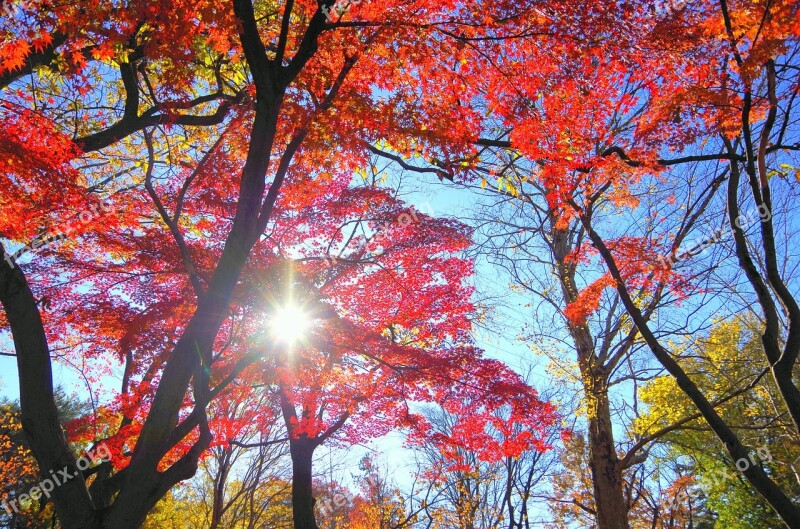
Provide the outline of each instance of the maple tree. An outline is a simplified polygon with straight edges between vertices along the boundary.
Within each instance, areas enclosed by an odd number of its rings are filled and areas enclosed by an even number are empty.
[[[323,263],[327,258],[320,245],[328,229],[382,200],[381,193],[351,188],[352,174],[385,144],[396,152],[437,158],[436,176],[452,178],[475,136],[476,111],[463,107],[471,89],[448,64],[428,60],[433,49],[466,62],[455,40],[445,38],[449,27],[471,26],[474,12],[439,27],[427,24],[455,6],[375,2],[347,11],[356,21],[328,21],[321,7],[334,2],[235,2],[231,4],[184,2],[130,4],[28,2],[4,12],[0,68],[5,126],[0,134],[4,254],[0,269],[0,300],[16,352],[21,392],[22,421],[42,472],[63,467],[76,476],[53,491],[53,503],[62,527],[137,527],[175,484],[193,475],[202,456],[213,443],[226,442],[241,424],[207,412],[213,400],[246,387],[238,382],[264,372],[281,353],[274,341],[253,339],[264,319],[268,294],[282,295],[283,271],[296,259],[288,245],[304,242]],[[342,328],[332,327],[324,354],[378,359],[374,374],[396,385],[376,401],[386,407],[387,425],[411,421],[418,435],[425,436],[425,426],[392,398],[406,386],[451,406],[468,402],[476,411],[451,443],[491,441],[480,430],[499,406],[512,405],[511,422],[527,423],[532,429],[488,445],[496,454],[515,453],[531,443],[543,449],[535,430],[552,422],[552,410],[498,362],[480,361],[478,350],[467,341],[466,291],[457,286],[468,269],[451,257],[453,239],[437,243],[432,233],[458,230],[441,222],[422,233],[434,267],[417,266],[420,275],[360,272],[374,282],[370,296],[339,283],[340,292],[321,293],[316,303],[334,302]],[[83,377],[98,387],[114,359],[122,364],[122,388],[106,388],[108,403],[61,431],[53,398],[51,352],[56,348],[83,368]],[[112,467],[86,475],[79,473],[68,440],[91,446],[102,441],[113,449]],[[313,376],[358,378],[355,373],[315,373],[311,368],[283,398],[295,398],[316,417]],[[315,527],[306,472],[297,467],[295,527]],[[416,281],[420,295],[440,296],[393,315],[397,279]],[[333,431],[315,419],[308,424],[288,421],[293,445]],[[349,402],[330,389],[336,425],[351,414]],[[75,216],[82,224],[67,242],[51,235]],[[400,324],[412,345],[392,343],[384,330]],[[5,249],[27,243],[36,252],[17,262]],[[312,283],[322,271],[311,264],[298,268],[296,277]],[[383,366],[411,356],[428,366]],[[421,256],[410,251],[391,265],[405,267]],[[330,242],[341,243],[348,232],[339,229]],[[110,214],[96,214],[100,202]],[[466,399],[472,390],[483,399]]]
[[[264,381],[275,385],[289,440],[293,469],[294,519],[297,527],[314,526],[312,457],[316,448],[329,439],[344,443],[360,443],[398,428],[410,429],[410,443],[422,443],[432,437],[443,452],[461,444],[471,446],[484,459],[516,457],[528,448],[548,449],[542,433],[555,421],[554,409],[542,403],[518,375],[498,362],[482,358],[469,336],[470,290],[464,281],[471,270],[469,262],[455,255],[469,244],[469,233],[458,221],[444,222],[408,209],[379,188],[356,190],[361,196],[371,191],[367,209],[354,218],[336,218],[328,234],[321,212],[300,215],[311,220],[329,248],[335,245],[345,224],[351,228],[344,244],[338,244],[334,266],[312,256],[304,273],[289,267],[278,290],[313,317],[316,327],[306,342],[277,353],[274,369],[278,379]],[[425,416],[413,410],[423,402],[433,402],[461,418],[448,436],[433,434]],[[346,319],[329,308],[345,306]],[[498,431],[497,436],[486,433],[487,424]],[[277,244],[297,247],[283,238]],[[499,410],[507,410],[507,417],[497,417]],[[287,238],[306,231],[287,232]],[[353,202],[345,194],[344,203]]]
[[[548,490],[547,475],[552,469],[552,453],[535,450],[526,450],[516,455],[488,461],[481,457],[480,450],[473,446],[454,446],[455,458],[444,452],[434,443],[428,443],[420,453],[421,467],[419,474],[429,482],[435,493],[433,500],[426,503],[425,516],[433,527],[449,527],[458,528],[507,526],[512,527],[532,527],[540,523],[539,517],[533,497]],[[459,417],[441,410],[429,410],[430,422],[440,435],[452,435],[454,429],[458,427]],[[554,444],[562,432],[557,428],[550,428],[548,441]]]

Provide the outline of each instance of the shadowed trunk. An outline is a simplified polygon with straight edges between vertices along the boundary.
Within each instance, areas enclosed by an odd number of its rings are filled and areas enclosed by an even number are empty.
[[[292,502],[294,529],[319,529],[315,520],[314,508],[315,500],[313,496],[312,479],[312,463],[313,453],[316,446],[313,442],[307,439],[290,439],[290,453],[292,461],[293,474],[292,487]]]

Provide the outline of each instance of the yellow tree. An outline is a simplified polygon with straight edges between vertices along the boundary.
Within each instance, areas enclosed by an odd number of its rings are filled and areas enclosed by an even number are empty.
[[[43,509],[37,498],[31,498],[30,491],[37,481],[37,465],[24,439],[19,411],[14,405],[6,403],[0,406],[0,491],[2,504],[0,510],[0,526],[15,528],[42,527],[47,518],[52,515],[51,509]]]
[[[644,387],[640,395],[649,410],[637,420],[636,426],[643,438],[665,428],[671,431],[661,439],[667,450],[667,459],[681,461],[678,477],[661,504],[661,523],[663,527],[684,527],[672,523],[693,513],[695,522],[701,517],[698,508],[703,504],[713,512],[719,526],[737,529],[765,529],[780,526],[781,521],[760,496],[754,494],[739,475],[754,466],[762,468],[795,498],[800,497],[800,484],[795,462],[800,456],[800,441],[773,379],[767,376],[768,367],[764,361],[764,352],[758,329],[760,324],[755,318],[744,316],[716,324],[708,334],[692,340],[686,346],[685,369],[691,373],[698,386],[714,405],[717,412],[741,439],[755,449],[748,456],[733,461],[694,408],[685,393],[681,392],[674,378],[666,375],[655,378]]]

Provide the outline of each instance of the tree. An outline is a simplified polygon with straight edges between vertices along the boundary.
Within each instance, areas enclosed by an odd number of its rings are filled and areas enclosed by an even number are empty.
[[[316,319],[317,328],[306,343],[299,343],[278,354],[276,391],[289,437],[294,476],[293,489],[296,527],[313,527],[312,464],[315,449],[329,439],[341,443],[363,442],[397,428],[412,428],[412,439],[418,442],[431,436],[425,417],[411,410],[421,402],[436,402],[462,416],[446,442],[456,444],[475,443],[487,425],[499,422],[494,411],[507,406],[509,410],[506,427],[500,440],[491,439],[477,452],[482,458],[514,457],[527,447],[546,448],[541,432],[554,421],[553,408],[539,401],[536,393],[517,375],[495,361],[485,360],[470,341],[468,320],[472,307],[465,279],[471,264],[457,255],[469,244],[468,231],[456,221],[445,223],[409,209],[377,188],[361,218],[342,219],[329,235],[317,216],[309,213],[328,248],[335,247],[335,267],[326,267],[324,261],[310,260],[314,268],[302,274],[287,270],[284,299],[291,299]],[[349,314],[343,319],[329,309],[333,306],[346,306]],[[343,243],[336,245],[344,226],[352,230]]]
[[[528,161],[532,169],[525,177],[545,190],[549,208],[556,212],[555,226],[566,229],[576,219],[586,234],[586,243],[574,258],[602,264],[605,270],[579,293],[566,311],[579,326],[596,312],[605,289],[616,289],[621,305],[658,362],[675,378],[728,449],[733,461],[748,457],[749,451],[715,410],[716,404],[705,397],[655,331],[653,308],[666,296],[682,298],[700,284],[691,265],[675,266],[714,242],[707,240],[683,253],[680,249],[690,231],[680,224],[673,232],[667,225],[652,233],[647,219],[667,217],[674,203],[686,210],[711,199],[727,183],[727,225],[733,234],[739,264],[764,314],[765,356],[788,409],[797,409],[793,377],[797,356],[796,303],[778,264],[781,255],[776,244],[772,185],[790,194],[789,183],[768,176],[791,171],[790,157],[796,149],[793,106],[796,92],[797,3],[697,2],[654,15],[642,4],[627,4],[604,14],[608,21],[593,20],[592,38],[558,39],[564,13],[542,12],[554,29],[541,35],[539,47],[482,42],[489,60],[484,95],[487,112],[497,114],[486,129],[492,136],[477,142],[479,146],[507,149]],[[647,209],[637,195],[668,187],[669,167],[707,161],[708,174],[691,194],[670,197],[657,209]],[[751,466],[744,475],[790,527],[800,526],[799,514],[789,495],[758,466]],[[605,212],[637,211],[642,222],[619,226]],[[742,216],[740,184],[743,177],[750,184],[749,197],[756,215]],[[527,195],[497,173],[500,188],[513,195]],[[761,258],[755,260],[745,232],[749,232]],[[522,67],[523,52],[527,63],[551,65],[535,69]],[[735,59],[729,66],[723,58],[729,55]],[[491,52],[503,49],[502,60]],[[756,262],[765,263],[760,273]],[[482,160],[472,160],[478,169]]]
[[[549,189],[541,183],[529,180],[528,174],[536,169],[518,155],[502,152],[498,155],[484,154],[479,171],[488,177],[497,178],[515,193],[484,189],[485,202],[477,209],[475,223],[482,227],[477,252],[507,274],[513,288],[522,291],[536,308],[519,339],[527,341],[531,349],[550,360],[549,372],[563,381],[573,381],[583,397],[574,412],[585,421],[593,499],[591,511],[600,527],[627,527],[639,495],[632,492],[640,466],[647,460],[649,445],[659,435],[642,440],[633,435],[629,422],[639,413],[636,404],[626,406],[631,394],[635,396],[642,381],[657,373],[639,342],[636,328],[631,325],[617,295],[596,292],[601,272],[596,262],[580,257],[586,249],[586,231],[575,218],[562,225],[561,213],[548,204]],[[692,229],[713,193],[695,207],[688,208],[675,223],[684,231]],[[647,315],[671,311],[674,300],[658,299],[646,308]],[[677,323],[658,330],[664,335],[693,332],[690,325]],[[650,208],[665,199],[660,193],[652,192],[641,199]],[[673,185],[691,192],[693,183],[675,179]],[[652,235],[658,225],[645,219],[643,230]]]
[[[139,528],[148,513],[175,484],[192,476],[218,429],[206,408],[239,378],[259,372],[258,359],[270,356],[273,344],[244,339],[264,314],[247,305],[254,283],[274,287],[286,261],[272,244],[274,234],[293,229],[293,212],[324,201],[339,212],[357,211],[366,204],[354,193],[348,203],[335,202],[380,141],[398,150],[438,159],[432,175],[453,178],[473,136],[476,112],[461,104],[473,93],[458,71],[427,59],[433,54],[462,59],[466,52],[446,33],[474,26],[472,13],[462,13],[443,26],[428,24],[442,12],[438,1],[413,6],[378,1],[347,12],[344,20],[327,21],[332,1],[271,3],[236,0],[231,5],[178,1],[165,4],[21,4],[3,14],[1,79],[5,125],[0,137],[3,214],[0,229],[4,258],[0,265],[0,296],[7,328],[14,340],[20,381],[22,422],[42,473],[63,468],[77,476],[52,492],[55,510],[63,528]],[[76,426],[68,439],[60,428],[52,388],[51,354],[57,347],[77,362],[97,370],[86,377],[95,384],[111,359],[122,363],[122,384],[111,400]],[[113,470],[97,476],[90,485],[78,474],[70,440],[105,442],[114,449]]]
[[[195,505],[185,502],[172,491],[161,499],[153,510],[149,513],[147,518],[143,525],[143,529],[156,529],[160,528],[171,529],[189,529],[194,514],[192,509]]]
[[[380,468],[370,457],[366,456],[360,461],[359,468],[361,474],[358,478],[358,492],[352,499],[347,525],[348,529],[365,529],[369,528],[384,529],[401,529],[407,527],[413,527],[418,518],[418,513],[413,511],[408,504],[402,493],[389,479],[387,473]]]
[[[596,523],[596,511],[591,469],[589,465],[589,452],[586,438],[581,434],[576,434],[567,440],[560,455],[560,460],[563,471],[554,478],[553,496],[549,503],[549,508],[554,514],[553,527],[569,526],[571,524],[579,524],[583,526],[590,527]]]
[[[431,483],[436,496],[426,502],[425,513],[435,527],[474,528],[507,527],[511,529],[527,529],[534,526],[540,521],[534,516],[536,501],[549,485],[549,473],[553,471],[554,453],[529,448],[518,453],[488,460],[477,446],[453,446],[450,452],[441,450],[439,443],[431,441],[424,446],[420,454],[418,477]],[[436,408],[426,411],[431,424],[439,436],[452,436],[462,419],[458,415]],[[554,426],[546,432],[544,441],[553,446],[561,437],[568,438],[567,433]],[[505,410],[497,410],[497,416],[502,418]],[[517,424],[516,429],[525,430],[525,424]]]
[[[274,528],[291,527],[290,502],[290,476],[286,459],[288,452],[286,434],[279,426],[279,416],[269,413],[270,408],[265,402],[268,397],[264,392],[238,385],[214,402],[210,410],[211,416],[221,419],[213,422],[225,427],[225,431],[218,431],[215,436],[219,444],[210,449],[210,454],[200,462],[198,473],[189,485],[191,498],[196,498],[201,513],[193,525],[210,529],[219,529],[227,527],[255,527],[266,524]]]
[[[776,73],[773,59],[766,59],[756,71],[763,72],[767,87],[766,101],[769,101],[767,115],[760,132],[759,147],[754,147],[751,120],[753,88],[750,65],[759,59],[758,53],[778,54],[774,40],[755,49],[756,53],[746,65],[739,53],[726,4],[722,3],[722,13],[727,34],[731,36],[731,42],[745,96],[741,102],[733,102],[733,107],[742,109],[741,123],[742,153],[734,145],[729,131],[722,131],[725,150],[718,158],[729,160],[728,198],[727,203],[730,230],[733,234],[739,263],[754,290],[765,317],[764,338],[765,351],[773,377],[780,388],[781,397],[791,410],[794,406],[796,388],[791,380],[800,344],[796,337],[797,305],[777,267],[778,256],[774,239],[773,206],[767,169],[770,142],[777,152],[782,147],[782,133],[776,132],[777,143],[770,140],[778,109],[776,90]],[[626,309],[657,359],[677,380],[681,389],[687,393],[728,449],[729,456],[735,461],[747,458],[751,452],[715,410],[714,406],[649,329],[648,323],[628,291],[628,284],[641,280],[633,270],[625,270],[624,258],[612,251],[617,244],[604,239],[591,224],[591,210],[572,201],[571,207],[580,217],[594,246],[598,249],[609,271],[609,277],[620,293]],[[739,186],[743,172],[748,175],[760,219],[762,256],[769,282],[775,290],[774,298],[753,261],[745,233],[747,222],[743,221],[739,200]],[[760,466],[750,465],[744,473],[749,482],[769,503],[789,527],[800,527],[800,513],[788,494]],[[763,22],[749,25],[745,22],[744,33],[761,34],[762,28],[771,31],[787,12],[788,6],[775,6],[776,21],[772,17],[772,5],[764,7]],[[780,304],[789,323],[784,340],[781,336],[778,314]]]
[[[354,179],[375,155],[405,170],[443,179],[497,178],[501,191],[525,197],[522,187],[536,187],[546,202],[553,239],[580,230],[571,255],[561,252],[555,264],[593,263],[598,273],[581,289],[563,272],[564,310],[587,367],[614,369],[591,344],[587,324],[608,291],[614,290],[630,330],[621,340],[622,350],[640,338],[691,400],[736,462],[750,452],[682,366],[680,355],[656,331],[662,302],[702,291],[704,277],[694,271],[691,256],[711,243],[680,252],[698,217],[726,184],[725,210],[740,270],[762,312],[765,363],[798,432],[800,397],[794,378],[800,346],[800,309],[780,259],[793,257],[778,245],[781,193],[790,196],[796,138],[798,3],[790,1],[702,0],[654,12],[643,2],[565,1],[556,6],[501,0],[470,4],[373,1],[337,11],[332,1],[147,2],[129,4],[22,2],[2,12],[0,80],[4,126],[0,133],[0,251],[0,299],[3,329],[13,337],[21,388],[21,421],[42,474],[63,468],[77,477],[52,491],[55,511],[64,528],[135,528],[175,484],[192,476],[219,431],[237,429],[226,417],[209,415],[208,406],[227,392],[259,382],[275,387],[297,456],[299,526],[314,528],[310,466],[313,447],[341,430],[361,401],[364,388],[330,388],[335,377],[359,381],[351,365],[391,384],[383,396],[419,390],[465,421],[453,434],[434,438],[445,453],[486,443],[485,453],[508,454],[537,444],[552,415],[527,387],[496,363],[484,361],[472,372],[468,366],[480,354],[468,338],[469,320],[462,306],[423,304],[458,319],[449,323],[400,305],[405,327],[387,316],[397,288],[369,292],[318,293],[333,243],[346,248],[355,232],[338,224],[363,221],[377,192]],[[586,380],[593,424],[595,485],[607,493],[597,513],[602,527],[626,527],[623,480],[605,400],[609,373]],[[269,311],[264,300],[284,301],[291,290],[301,290],[328,319],[319,334],[328,341],[303,347],[295,371],[284,347],[260,333]],[[93,394],[114,360],[123,382],[97,409],[62,432],[53,389],[51,360],[55,351],[81,367]],[[790,527],[800,526],[800,513],[787,490],[754,464],[743,475]],[[707,169],[654,209],[638,198],[652,189],[670,190],[670,168],[700,161]],[[115,457],[88,481],[79,473],[71,443],[112,445]],[[507,179],[505,169],[482,170],[488,151],[526,160],[519,183]],[[435,258],[439,280],[458,291],[466,269],[448,270]],[[425,440],[429,430],[420,417],[407,413],[413,443]],[[742,226],[742,208],[749,203],[761,221]],[[343,359],[333,379],[314,368]],[[620,227],[611,211],[637,214],[635,221]],[[385,425],[400,425],[401,412],[389,404]],[[452,235],[432,255],[454,252]],[[418,290],[438,294],[433,274]],[[379,277],[366,267],[344,277]],[[672,213],[689,222],[651,222]],[[506,404],[513,411],[501,420],[494,414]],[[442,220],[430,232],[453,229]],[[530,427],[527,437],[514,429],[519,423]],[[526,400],[535,412],[520,413]],[[488,435],[486,423],[502,435]]]
[[[24,436],[19,419],[18,407],[5,404],[0,408],[0,454],[0,475],[4,484],[2,492],[2,506],[3,510],[0,515],[4,527],[15,528],[30,528],[42,526],[48,518],[48,511],[37,507],[35,501],[29,501],[28,505],[21,504],[19,499],[22,494],[28,496],[28,492],[36,483],[38,474],[35,462],[24,442]]]

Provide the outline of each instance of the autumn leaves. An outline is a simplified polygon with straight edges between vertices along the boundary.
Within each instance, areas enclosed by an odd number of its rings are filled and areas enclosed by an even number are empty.
[[[86,188],[102,183],[122,194],[117,215],[128,228],[85,237],[85,252],[70,253],[70,244],[12,275],[54,301],[40,327],[36,299],[4,297],[11,328],[23,348],[20,378],[40,383],[25,396],[27,426],[40,428],[38,454],[54,454],[55,423],[45,418],[51,344],[93,375],[118,365],[124,380],[92,420],[131,462],[119,460],[126,479],[111,478],[107,505],[87,490],[75,479],[65,484],[81,494],[52,493],[64,527],[79,527],[87,511],[109,513],[107,527],[129,529],[168,489],[195,467],[219,430],[236,439],[238,428],[279,409],[291,440],[362,442],[394,428],[412,429],[421,441],[430,430],[425,418],[403,409],[404,400],[434,402],[458,419],[456,435],[436,438],[436,450],[456,459],[459,446],[479,447],[480,457],[517,457],[523,450],[548,448],[541,439],[558,421],[554,410],[505,365],[485,360],[471,336],[473,317],[469,226],[409,207],[392,182],[352,177],[379,160],[426,183],[446,178],[457,183],[498,182],[496,195],[521,211],[543,215],[530,228],[513,216],[507,226],[531,235],[508,253],[528,251],[533,263],[553,257],[541,276],[558,275],[553,322],[564,316],[586,369],[588,394],[613,385],[610,377],[628,363],[627,352],[648,339],[655,356],[673,362],[647,328],[663,309],[661,300],[686,285],[658,267],[659,242],[693,235],[690,228],[674,236],[669,223],[684,212],[691,229],[693,188],[675,202],[646,201],[650,177],[657,192],[666,187],[661,157],[709,141],[704,161],[756,160],[755,152],[714,154],[714,140],[734,136],[745,81],[732,79],[722,15],[713,15],[689,39],[674,12],[703,12],[677,0],[655,6],[658,22],[650,25],[647,4],[622,5],[586,0],[544,8],[513,0],[467,5],[420,0],[410,10],[395,2],[349,2],[211,2],[178,0],[119,6],[112,3],[59,3],[31,16],[31,33],[9,36],[1,70],[12,73],[2,97],[25,111],[0,134],[0,175],[13,175],[3,187],[2,236],[18,246],[34,231],[41,234],[18,251],[4,255],[8,277],[18,257],[61,240],[104,218],[111,206],[95,205],[53,232],[51,220],[82,208]],[[330,308],[331,320],[311,347],[296,347],[292,366],[281,366],[274,355],[254,354],[246,337],[258,333],[266,291],[278,299],[294,287]],[[775,29],[755,30],[772,3],[735,6],[733,37],[784,39]],[[608,464],[597,476],[622,476],[609,417],[604,435]],[[755,96],[753,119],[779,111],[764,92]],[[715,118],[689,126],[686,108],[715,107]],[[722,238],[718,231],[688,252],[670,257],[672,264]],[[780,146],[783,136],[765,134],[763,153]],[[597,325],[607,305],[626,316]],[[770,203],[755,199],[763,224],[771,220]],[[737,230],[758,223],[753,213],[732,222]],[[297,274],[283,279],[275,270],[289,260]],[[61,207],[40,216],[39,207],[60,200]],[[773,43],[755,59],[781,53]],[[545,234],[541,251],[524,247]],[[80,190],[63,202],[67,182]],[[284,328],[303,316],[289,313]],[[786,118],[788,136],[797,120]]]

